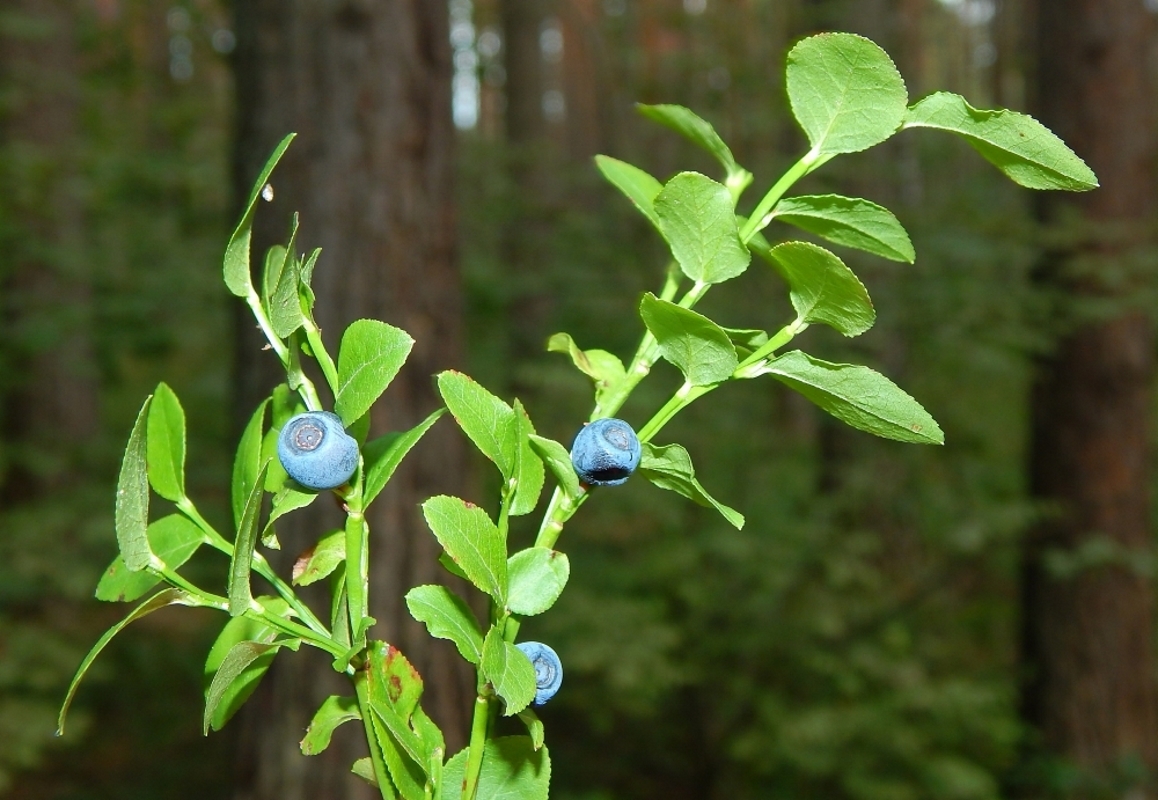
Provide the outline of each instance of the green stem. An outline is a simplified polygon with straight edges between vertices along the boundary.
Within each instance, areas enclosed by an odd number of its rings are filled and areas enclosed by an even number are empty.
[[[328,639],[332,638],[330,631],[300,599],[289,585],[284,582],[261,553],[255,551],[253,559],[253,569],[272,586],[279,596],[283,598],[305,623],[318,634]],[[177,503],[177,507],[204,532],[208,544],[226,555],[233,557],[233,545],[220,534],[209,522],[205,520],[188,497],[182,497]]]
[[[304,320],[303,328],[311,350],[332,392],[336,397],[338,389],[338,376],[335,364],[327,351],[321,338],[321,331],[307,313],[303,314]]]
[[[346,586],[348,608],[353,647],[363,647],[367,628],[371,623],[368,614],[368,539],[364,517],[361,512],[349,511],[345,527],[346,551]]]
[[[467,760],[464,777],[462,800],[475,800],[487,733],[490,721],[492,703],[492,699],[481,693],[476,698],[473,713]]]
[[[795,182],[829,160],[832,156],[822,156],[811,149],[787,171],[781,177],[761,200],[751,214],[740,232],[740,238],[746,244],[755,233],[767,225],[765,218],[788,190]]]
[[[373,713],[369,697],[367,669],[357,669],[353,677],[359,710],[361,715],[375,777],[383,800],[396,800],[396,795],[393,791],[387,767],[374,728]]]
[[[775,352],[789,342],[799,333],[809,327],[807,323],[798,318],[780,330],[763,345],[738,364],[731,377],[738,379],[750,378],[760,374],[759,370],[763,367]]]

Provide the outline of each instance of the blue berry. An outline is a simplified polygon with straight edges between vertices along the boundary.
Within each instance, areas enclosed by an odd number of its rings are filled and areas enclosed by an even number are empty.
[[[571,455],[572,464],[578,476],[583,483],[594,486],[611,486],[623,484],[639,465],[641,457],[641,445],[635,432],[627,423],[615,418],[603,418],[585,425],[578,433],[572,446]]]
[[[278,457],[283,467],[291,478],[305,488],[315,490],[333,489],[346,483],[358,465],[359,449],[356,440],[346,433],[339,417],[331,412],[304,412],[291,418],[282,428],[278,440]]]
[[[533,705],[543,705],[557,693],[561,685],[563,675],[561,662],[557,654],[550,646],[537,642],[525,642],[514,645],[528,657],[534,667],[536,680],[536,693]]]

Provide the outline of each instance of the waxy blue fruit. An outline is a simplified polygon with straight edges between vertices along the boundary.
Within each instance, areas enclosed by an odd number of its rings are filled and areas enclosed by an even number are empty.
[[[538,706],[544,704],[558,692],[562,681],[562,666],[558,655],[551,647],[539,642],[528,641],[514,645],[528,657],[534,667],[536,680],[536,694],[533,703]]]
[[[356,440],[346,433],[339,417],[331,412],[316,411],[302,413],[291,418],[282,428],[278,440],[278,457],[283,467],[291,478],[305,488],[319,491],[336,488],[346,483],[358,465],[359,449]]]
[[[571,451],[572,464],[578,476],[583,483],[593,486],[611,486],[623,484],[639,465],[641,457],[641,445],[635,432],[626,422],[613,418],[603,418],[585,425],[576,436]]]

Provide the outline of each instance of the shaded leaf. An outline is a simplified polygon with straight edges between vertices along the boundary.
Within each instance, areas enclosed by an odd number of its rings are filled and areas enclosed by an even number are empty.
[[[525,736],[507,736],[488,740],[484,747],[476,800],[547,800],[551,774],[551,765],[548,748],[544,747],[536,750],[531,739]],[[460,800],[468,752],[465,748],[449,760],[443,771],[443,800]]]
[[[185,496],[184,475],[186,439],[185,416],[178,399],[170,387],[162,382],[157,387],[150,405],[147,421],[147,467],[149,482],[155,492],[166,499],[176,502]]]
[[[574,365],[594,381],[596,402],[600,401],[606,393],[621,383],[626,373],[624,365],[618,357],[606,351],[597,349],[582,351],[567,333],[556,333],[549,338],[547,347],[548,351],[563,353],[569,355]]]
[[[263,494],[264,476],[269,464],[267,461],[258,474],[257,480],[247,501],[237,533],[232,554],[228,584],[229,612],[231,616],[239,616],[249,609],[252,601],[250,574],[258,529],[258,521]]]
[[[275,642],[267,643],[251,641],[242,641],[234,644],[214,673],[213,678],[206,692],[206,699],[203,720],[203,733],[207,734],[212,726],[214,730],[221,729],[215,723],[220,715],[222,726],[232,714],[218,713],[227,697],[236,696],[231,689],[237,684],[255,684],[269,667],[281,644]],[[256,670],[257,678],[251,677]]]
[[[170,569],[176,570],[183,566],[206,539],[198,527],[183,515],[172,514],[152,522],[146,530],[151,551],[158,561]],[[159,583],[161,579],[151,570],[129,572],[121,557],[117,556],[101,578],[96,589],[96,598],[105,601],[126,602],[138,599]]]
[[[542,462],[530,444],[529,437],[535,434],[534,426],[520,401],[516,397],[511,418],[515,430],[514,435],[517,444],[517,469],[515,494],[509,510],[510,516],[521,516],[532,512],[537,505],[545,482],[545,470]]]
[[[223,270],[224,282],[231,293],[239,297],[246,297],[254,292],[252,284],[250,265],[250,249],[253,221],[256,209],[257,201],[273,170],[296,134],[291,133],[278,144],[255,181],[243,215],[228,242],[223,261]]]
[[[270,402],[268,398],[260,404],[251,417],[244,430],[238,446],[233,465],[231,487],[231,504],[235,527],[240,524],[246,502],[255,484],[262,462],[262,449],[266,411]]]
[[[685,448],[677,444],[658,446],[649,443],[643,443],[643,452],[639,472],[657,487],[675,492],[703,506],[715,508],[731,524],[738,529],[742,528],[745,522],[744,516],[733,509],[716,501],[703,487],[696,478],[691,459]]]
[[[649,220],[659,230],[660,224],[654,206],[655,199],[662,189],[662,184],[648,173],[628,163],[603,155],[597,155],[594,162],[602,175],[625,195]]]
[[[580,493],[579,482],[568,451],[561,443],[551,439],[532,434],[529,438],[530,445],[551,472],[566,495],[573,499],[578,497]]]
[[[338,529],[326,534],[312,547],[298,558],[292,570],[292,581],[294,585],[309,585],[330,575],[346,558],[346,539],[344,530]]]
[[[336,696],[327,697],[315,713],[300,744],[301,753],[308,756],[316,755],[322,752],[329,746],[334,730],[345,722],[361,719],[356,697]]]
[[[677,132],[713,156],[725,169],[729,175],[739,171],[733,155],[711,124],[687,108],[679,105],[665,104],[652,105],[636,104],[637,110],[645,116]]]

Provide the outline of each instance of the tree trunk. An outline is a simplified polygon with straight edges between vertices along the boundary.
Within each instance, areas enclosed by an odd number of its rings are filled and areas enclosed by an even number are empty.
[[[324,248],[315,273],[316,314],[332,354],[346,325],[361,317],[383,319],[408,331],[417,340],[408,364],[372,412],[372,435],[411,427],[441,404],[430,377],[437,371],[460,365],[462,345],[460,279],[457,271],[452,200],[454,135],[451,119],[449,34],[446,3],[423,0],[312,2],[305,0],[254,0],[236,3],[239,128],[236,167],[238,197],[243,196],[276,142],[291,130],[300,134],[272,178],[275,200],[260,209],[255,234],[255,257],[271,243],[285,241],[292,211],[301,212],[300,249]],[[415,449],[367,516],[371,530],[371,613],[379,621],[370,636],[395,643],[416,665],[425,679],[424,707],[443,728],[450,754],[463,745],[475,678],[452,648],[432,639],[408,615],[401,597],[410,587],[441,580],[437,545],[421,518],[417,503],[433,494],[463,492],[465,451],[454,425],[442,421]],[[350,764],[366,752],[358,726],[346,726],[325,754],[307,763],[297,744],[316,707],[328,693],[351,693],[332,672],[327,655],[297,653],[280,658],[247,710],[240,797],[273,800],[372,797],[377,793],[348,774]],[[275,362],[260,346],[249,320],[242,331],[237,375],[247,414],[273,384]],[[318,503],[280,530],[286,564],[335,524],[335,510]]]
[[[1152,584],[1135,566],[1151,551],[1149,446],[1153,337],[1146,313],[1130,305],[1130,295],[1143,276],[1131,273],[1154,209],[1152,105],[1155,95],[1148,76],[1148,49],[1153,24],[1142,3],[1126,0],[1063,0],[1041,5],[1037,21],[1037,115],[1092,165],[1103,187],[1085,195],[1045,195],[1042,216],[1068,243],[1049,255],[1038,275],[1043,289],[1062,299],[1051,321],[1066,325],[1049,357],[1042,359],[1032,393],[1031,490],[1055,512],[1033,530],[1026,547],[1023,576],[1024,711],[1049,756],[1078,765],[1089,784],[1076,797],[1090,796],[1132,761],[1158,768],[1158,730],[1152,649],[1154,628]],[[1150,784],[1136,787],[1130,798],[1158,797]]]

